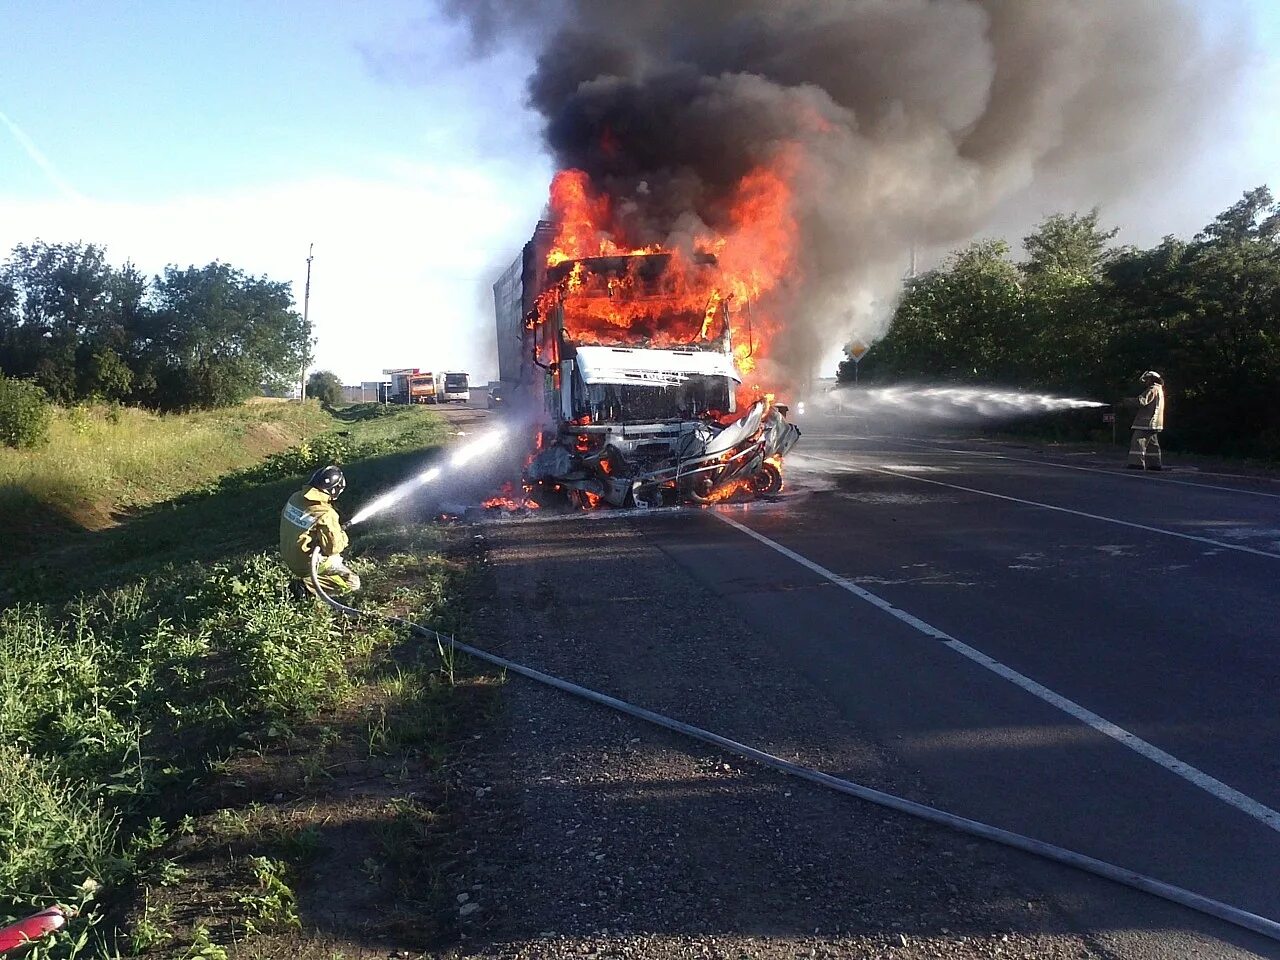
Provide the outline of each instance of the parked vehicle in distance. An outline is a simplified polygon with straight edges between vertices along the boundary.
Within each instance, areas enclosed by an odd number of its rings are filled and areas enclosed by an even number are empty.
[[[438,400],[436,376],[429,372],[422,372],[415,368],[409,369],[388,370],[383,372],[392,378],[392,386],[389,398],[391,403],[402,404],[436,404]]]
[[[445,403],[456,402],[467,403],[470,397],[469,375],[464,372],[445,372],[437,376],[437,386],[439,390],[439,401]]]
[[[487,407],[490,409],[505,408],[506,404],[506,385],[500,382],[489,383],[487,395]]]

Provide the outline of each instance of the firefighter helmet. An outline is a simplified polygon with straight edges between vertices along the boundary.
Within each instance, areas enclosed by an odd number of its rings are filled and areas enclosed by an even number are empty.
[[[1153,382],[1163,382],[1163,378],[1157,371],[1149,370],[1142,374],[1141,379],[1144,382],[1152,381]]]
[[[315,471],[309,481],[309,486],[328,494],[331,498],[336,500],[346,488],[346,482],[345,477],[341,469],[335,465],[328,465]]]

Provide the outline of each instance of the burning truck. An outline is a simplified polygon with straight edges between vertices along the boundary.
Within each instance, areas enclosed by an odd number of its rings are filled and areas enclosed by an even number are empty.
[[[560,493],[578,505],[655,506],[686,502],[705,504],[777,494],[783,487],[782,459],[801,436],[774,395],[744,384],[740,367],[751,367],[756,348],[748,300],[735,297],[714,253],[649,249],[571,257],[562,250],[563,227],[543,220],[520,256],[494,285],[500,376],[513,409],[528,411],[535,421],[535,449],[525,465],[523,481],[535,501]]]

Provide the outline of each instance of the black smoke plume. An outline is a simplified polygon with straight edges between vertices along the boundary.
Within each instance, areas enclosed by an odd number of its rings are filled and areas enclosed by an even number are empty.
[[[1075,183],[1104,203],[1179,155],[1234,72],[1234,51],[1209,43],[1190,0],[445,0],[452,13],[467,20],[479,45],[521,39],[537,51],[536,68],[528,82],[529,103],[543,117],[546,142],[560,167],[581,167],[623,212],[627,243],[675,242],[690,228],[723,226],[726,198],[738,177],[791,145],[800,144],[796,210],[803,237],[796,279],[783,294],[790,336],[774,345],[775,358],[801,376],[809,375],[822,351],[853,333],[875,336],[899,287],[909,251],[963,242],[985,227],[1002,205],[1045,184]]]

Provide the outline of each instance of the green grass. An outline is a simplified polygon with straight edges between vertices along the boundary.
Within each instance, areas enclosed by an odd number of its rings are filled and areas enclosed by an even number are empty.
[[[0,465],[4,505],[37,513],[5,519],[41,523],[50,512],[70,521],[91,496],[129,507],[96,530],[74,521],[0,558],[0,922],[56,900],[82,908],[82,917],[42,956],[105,956],[166,945],[170,936],[162,908],[130,906],[138,891],[181,874],[160,851],[183,827],[225,759],[246,748],[261,750],[386,680],[403,708],[404,729],[367,735],[380,751],[413,739],[434,750],[433,738],[447,727],[447,696],[439,695],[440,680],[379,667],[397,636],[385,627],[334,619],[326,608],[289,599],[286,572],[275,556],[280,505],[318,461],[344,462],[354,499],[404,476],[448,436],[444,423],[429,410],[355,407],[331,415],[315,407],[283,404],[177,418],[122,411],[117,423],[106,411],[59,415],[54,441],[44,450],[5,453]],[[433,531],[373,529],[348,554],[369,585],[362,604],[426,616],[447,629],[457,628],[459,613]],[[254,861],[252,882],[240,901],[244,932],[298,922],[285,866]],[[132,935],[120,937],[111,924],[130,909],[136,918]],[[191,940],[191,956],[203,955],[208,936]]]
[[[235,449],[223,454],[223,463],[236,463],[236,469],[218,474],[190,461],[186,443],[167,441],[184,431],[178,418],[141,419],[157,428],[166,441],[138,439],[141,445],[168,451],[151,465],[151,479],[145,485],[104,469],[98,483],[100,502],[129,503],[132,509],[118,512],[103,526],[95,528],[61,522],[64,487],[52,479],[49,490],[0,481],[0,504],[7,504],[4,523],[22,549],[0,551],[0,606],[26,600],[66,600],[78,593],[113,589],[143,577],[164,576],[191,562],[209,564],[277,543],[280,506],[314,468],[327,462],[341,462],[348,475],[349,489],[340,506],[345,517],[372,493],[404,477],[449,436],[447,425],[432,412],[419,407],[356,406],[331,414],[292,403],[295,414],[263,413],[253,406],[215,418],[218,443]],[[259,442],[265,425],[275,430],[288,421],[270,418],[296,416],[295,427],[309,431],[307,440],[250,456],[247,437]],[[44,476],[50,456],[57,463],[69,456],[58,442],[44,450],[15,454],[33,461],[21,469],[11,466],[9,475]],[[87,459],[109,462],[117,439],[86,455]],[[193,414],[189,426],[195,435],[208,428],[210,414]]]
[[[262,402],[231,409],[179,415],[161,415],[134,408],[80,407],[56,411],[49,444],[36,450],[0,449],[0,512],[10,524],[42,532],[58,527],[101,529],[112,524],[117,515],[182,494],[229,472],[253,464],[265,454],[279,451],[333,428],[333,419],[315,403]]]

